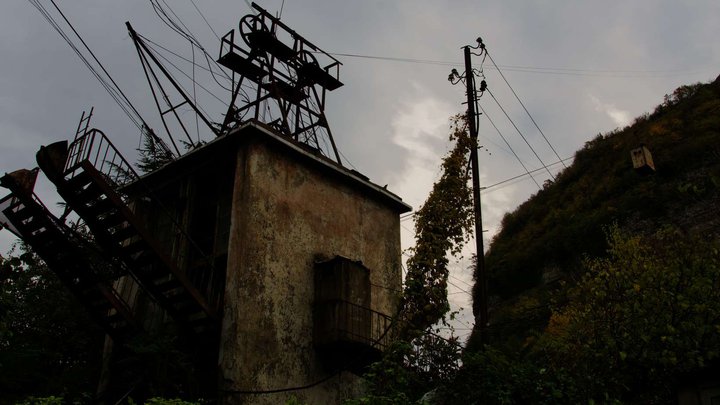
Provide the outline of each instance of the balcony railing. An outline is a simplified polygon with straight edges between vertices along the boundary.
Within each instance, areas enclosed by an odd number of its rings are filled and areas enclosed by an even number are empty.
[[[319,303],[317,309],[316,342],[320,345],[331,345],[339,343],[359,343],[383,352],[390,344],[394,336],[394,324],[391,317],[366,307],[342,300],[334,300]]]

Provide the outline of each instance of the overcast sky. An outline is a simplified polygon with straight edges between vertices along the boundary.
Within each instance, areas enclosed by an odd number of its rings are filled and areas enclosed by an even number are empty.
[[[258,3],[274,14],[282,10],[282,21],[327,52],[358,56],[337,56],[343,63],[340,75],[345,86],[328,94],[326,113],[337,144],[346,161],[377,184],[385,185],[414,207],[420,206],[437,176],[441,157],[448,148],[448,117],[464,111],[464,89],[446,81],[453,66],[463,72],[461,47],[482,36],[489,52],[561,158],[567,158],[594,136],[627,125],[634,117],[651,110],[679,85],[711,80],[720,73],[720,3],[716,0],[676,1],[431,1],[423,0],[385,1],[271,0]],[[95,106],[94,126],[105,131],[128,158],[134,159],[141,135],[79,59],[29,1],[5,0],[0,5],[0,172],[37,166],[33,157],[40,145],[73,137],[82,110]],[[160,22],[148,0],[54,0],[149,123],[159,131],[161,125],[134,48],[123,22],[130,21],[138,32],[192,60],[191,45]],[[480,103],[488,114],[481,118],[480,137],[485,148],[480,155],[482,184],[488,186],[526,172],[488,120],[492,119],[529,171],[550,165],[553,174],[563,167],[488,59],[483,66],[487,82],[498,103],[486,93]],[[538,190],[528,176],[484,191],[483,202],[485,237],[492,237],[502,217]],[[252,11],[246,1],[193,0],[220,37],[237,25],[239,19]],[[220,43],[190,0],[165,1],[214,58]],[[461,336],[472,323],[468,292],[472,282],[467,261],[460,261],[453,271],[451,297],[456,308],[466,308],[457,327]],[[216,121],[224,111],[217,99],[197,88],[199,101]],[[205,71],[197,67],[196,78],[222,100],[229,99],[227,92],[216,91]],[[58,201],[47,181],[40,180],[37,192],[49,206]],[[537,158],[497,106],[502,105],[543,162]],[[404,248],[412,243],[412,221],[404,220],[402,229]],[[72,34],[49,0],[40,0],[68,33]],[[0,252],[7,252],[13,237],[4,230],[0,234]],[[192,65],[165,54],[189,75]],[[534,178],[541,185],[550,175],[543,168]],[[207,130],[201,127],[200,138],[211,139]],[[375,57],[413,59],[406,62]],[[481,58],[474,59],[475,66],[480,68]]]

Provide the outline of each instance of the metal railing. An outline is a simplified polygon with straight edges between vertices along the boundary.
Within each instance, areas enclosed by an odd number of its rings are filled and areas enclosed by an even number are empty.
[[[345,341],[359,342],[383,351],[392,343],[395,335],[395,326],[392,317],[366,307],[342,300],[334,300],[321,303],[321,311],[331,315],[325,319],[332,324],[326,326],[325,333],[330,333],[334,339]]]
[[[110,181],[111,185],[116,187],[120,187],[130,183],[138,179],[138,175],[131,165],[123,156],[103,132],[97,129],[92,129],[76,139],[70,144],[65,169],[65,173],[70,173],[75,171],[84,161],[88,161],[92,165]]]
[[[151,188],[146,185],[133,195],[133,200],[142,200],[153,201],[157,209],[157,216],[165,219],[163,229],[167,230],[168,235],[174,235],[178,240],[160,240],[164,253],[169,254],[178,266],[185,271],[190,281],[207,299],[215,304],[215,310],[221,306],[223,285],[219,286],[217,278],[223,276],[224,283],[224,271],[216,272],[211,258],[192,240],[184,226],[175,216],[174,212],[164,204]],[[75,139],[68,147],[68,155],[64,170],[67,179],[74,177],[84,162],[88,163],[104,176],[105,180],[116,190],[139,179],[139,175],[103,132],[97,129],[91,129]],[[191,255],[192,250],[196,257],[193,264],[185,262]],[[153,236],[158,237],[157,232],[153,232]],[[128,196],[121,195],[123,199]],[[196,264],[202,262],[200,266]]]

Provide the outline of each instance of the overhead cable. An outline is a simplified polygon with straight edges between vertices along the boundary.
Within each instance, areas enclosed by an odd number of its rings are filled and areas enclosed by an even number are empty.
[[[486,89],[506,117],[511,123],[521,137],[525,142],[530,149],[553,180],[555,179],[554,175],[551,173],[543,161],[532,146],[527,139],[520,130],[515,123],[510,117],[506,111],[502,106],[489,88]]]
[[[513,94],[524,110],[534,125],[542,135],[546,142],[560,162],[566,167],[562,161],[562,159],[548,139],[526,107],[517,94],[495,62],[491,55],[485,49],[485,55],[487,55],[504,81],[510,89]]]
[[[194,0],[190,0],[195,9],[199,14],[206,24],[210,29],[218,40],[222,40],[221,39],[210,23],[209,23],[207,19],[200,9],[199,9]]]
[[[144,131],[142,117],[138,115],[133,115],[135,110],[129,100],[123,98],[119,93],[119,89],[114,88],[111,84],[107,82],[103,76],[94,68],[90,62],[77,47],[72,40],[64,31],[50,14],[38,0],[28,0],[43,16],[50,25],[72,49],[92,74],[131,121],[139,130]]]
[[[529,173],[525,173],[515,176],[506,179],[495,183],[485,187],[483,187],[482,192],[484,193],[488,193],[487,189],[488,190],[498,186],[509,182],[515,180],[520,179],[527,176],[531,173],[535,173],[543,170],[543,168],[539,168],[530,171]],[[559,160],[548,165],[549,168],[553,166],[561,163]],[[569,157],[562,160],[565,161],[573,159],[573,157]]]
[[[93,51],[89,47],[82,37],[75,28],[55,2],[55,0],[50,0],[53,5],[58,12],[74,33],[81,42],[85,48],[89,53],[111,82],[126,102],[127,104],[147,128],[147,125],[138,111],[130,101],[116,82],[104,66],[95,55]]]
[[[656,78],[673,77],[682,74],[696,73],[696,71],[678,70],[601,70],[568,68],[556,67],[543,67],[508,65],[497,65],[506,71],[511,71],[527,73],[542,74],[576,76],[606,77],[611,78]],[[352,53],[328,52],[328,55],[366,59],[421,64],[428,65],[451,66],[457,66],[461,62],[401,57],[393,57]],[[498,69],[494,66],[487,67],[493,70]]]
[[[489,116],[482,106],[479,106],[480,110],[485,116],[491,124],[508,147],[517,160],[521,165],[525,171],[530,177],[539,189],[542,187],[539,184],[528,169],[524,163],[520,158],[502,133]]]

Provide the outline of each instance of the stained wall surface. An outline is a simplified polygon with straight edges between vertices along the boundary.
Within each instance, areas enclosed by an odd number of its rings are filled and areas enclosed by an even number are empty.
[[[361,390],[360,378],[347,372],[335,373],[323,367],[313,346],[313,263],[340,255],[363,263],[370,271],[372,309],[392,316],[398,304],[397,292],[401,287],[401,253],[399,229],[399,214],[410,209],[373,185],[364,186],[358,177],[318,161],[310,154],[280,145],[270,137],[255,137],[239,146],[233,195],[223,325],[220,349],[221,390],[236,392],[224,394],[223,403],[273,404],[282,403],[293,395],[303,403],[314,404],[338,403]],[[276,394],[249,394],[241,392],[262,391],[304,386],[328,379],[312,388]]]

